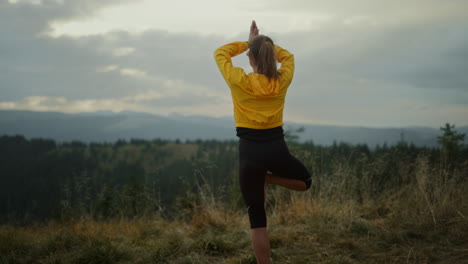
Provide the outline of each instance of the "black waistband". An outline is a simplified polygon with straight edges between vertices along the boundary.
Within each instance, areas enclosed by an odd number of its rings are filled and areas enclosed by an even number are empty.
[[[277,127],[268,129],[253,129],[249,128],[239,127],[236,128],[238,138],[256,141],[270,141],[283,138],[284,136],[284,132],[282,126]]]

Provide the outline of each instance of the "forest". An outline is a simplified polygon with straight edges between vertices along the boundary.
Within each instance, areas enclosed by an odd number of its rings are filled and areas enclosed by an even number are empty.
[[[237,168],[238,164],[237,141],[185,141],[145,140],[133,139],[129,141],[121,140],[114,143],[93,143],[87,144],[77,141],[58,143],[51,139],[32,138],[28,139],[20,135],[0,137],[0,222],[21,225],[53,219],[64,221],[86,216],[99,220],[113,218],[131,218],[151,215],[156,213],[170,218],[174,213],[201,188],[208,187],[219,202],[227,203],[238,208],[242,208],[242,201],[237,183]],[[440,148],[416,147],[410,143],[402,141],[392,146],[382,145],[372,149],[364,145],[351,145],[344,143],[335,143],[331,146],[320,146],[310,142],[297,142],[301,129],[286,132],[286,137],[292,153],[305,163],[313,176],[312,193],[316,196],[328,195],[343,199],[352,199],[361,203],[365,200],[379,199],[382,195],[393,193],[417,180],[413,177],[422,159],[439,175],[445,175],[443,180],[450,180],[457,175],[463,175],[455,180],[466,182],[467,176],[468,148],[463,144],[464,135],[457,133],[453,125],[448,124],[442,128],[438,140]],[[339,175],[345,169],[347,175]]]
[[[248,264],[256,263],[251,247],[248,220],[238,186],[237,171],[238,164],[237,141],[196,140],[183,142],[179,140],[121,140],[111,143],[56,142],[50,139],[26,138],[20,135],[3,135],[0,140],[0,263],[126,264],[141,263],[207,264],[211,263]],[[274,263],[367,264],[371,263],[456,264],[468,263],[468,149],[464,142],[465,135],[457,132],[454,125],[446,124],[437,139],[439,147],[418,147],[402,140],[396,145],[381,144],[374,148],[338,142],[327,147],[297,140],[302,129],[287,131],[285,135],[291,153],[302,160],[312,174],[312,188],[305,192],[293,192],[277,186],[267,186],[266,205],[272,259]]]

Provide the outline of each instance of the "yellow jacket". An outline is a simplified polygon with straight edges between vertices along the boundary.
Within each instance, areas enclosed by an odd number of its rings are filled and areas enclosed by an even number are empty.
[[[283,125],[283,114],[286,92],[292,80],[294,72],[294,56],[286,50],[276,45],[275,46],[275,55],[277,59],[281,64],[279,71],[281,74],[278,79],[270,79],[261,74],[253,73],[246,74],[242,68],[233,66],[231,58],[246,51],[249,48],[247,42],[234,42],[225,45],[217,49],[214,53],[215,60],[220,71],[229,87],[230,87],[234,108],[234,117],[236,127],[241,127],[257,129],[265,129],[277,127]]]

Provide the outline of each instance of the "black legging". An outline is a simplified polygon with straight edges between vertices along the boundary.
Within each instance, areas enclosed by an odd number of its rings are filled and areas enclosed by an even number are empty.
[[[255,228],[266,227],[267,224],[264,203],[264,185],[266,172],[269,171],[277,176],[294,179],[301,180],[305,182],[308,190],[311,184],[311,176],[303,164],[290,154],[283,137],[272,141],[266,141],[262,142],[249,140],[241,138],[239,142],[239,146],[240,164],[239,168],[240,186],[244,201],[247,206],[251,229]]]

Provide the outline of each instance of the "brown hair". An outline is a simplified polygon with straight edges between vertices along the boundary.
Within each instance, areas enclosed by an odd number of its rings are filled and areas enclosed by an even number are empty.
[[[258,35],[251,41],[250,46],[250,53],[254,61],[257,66],[258,73],[262,74],[270,78],[277,79],[280,74],[277,69],[277,64],[275,56],[275,49],[273,41],[269,37],[262,35]]]

